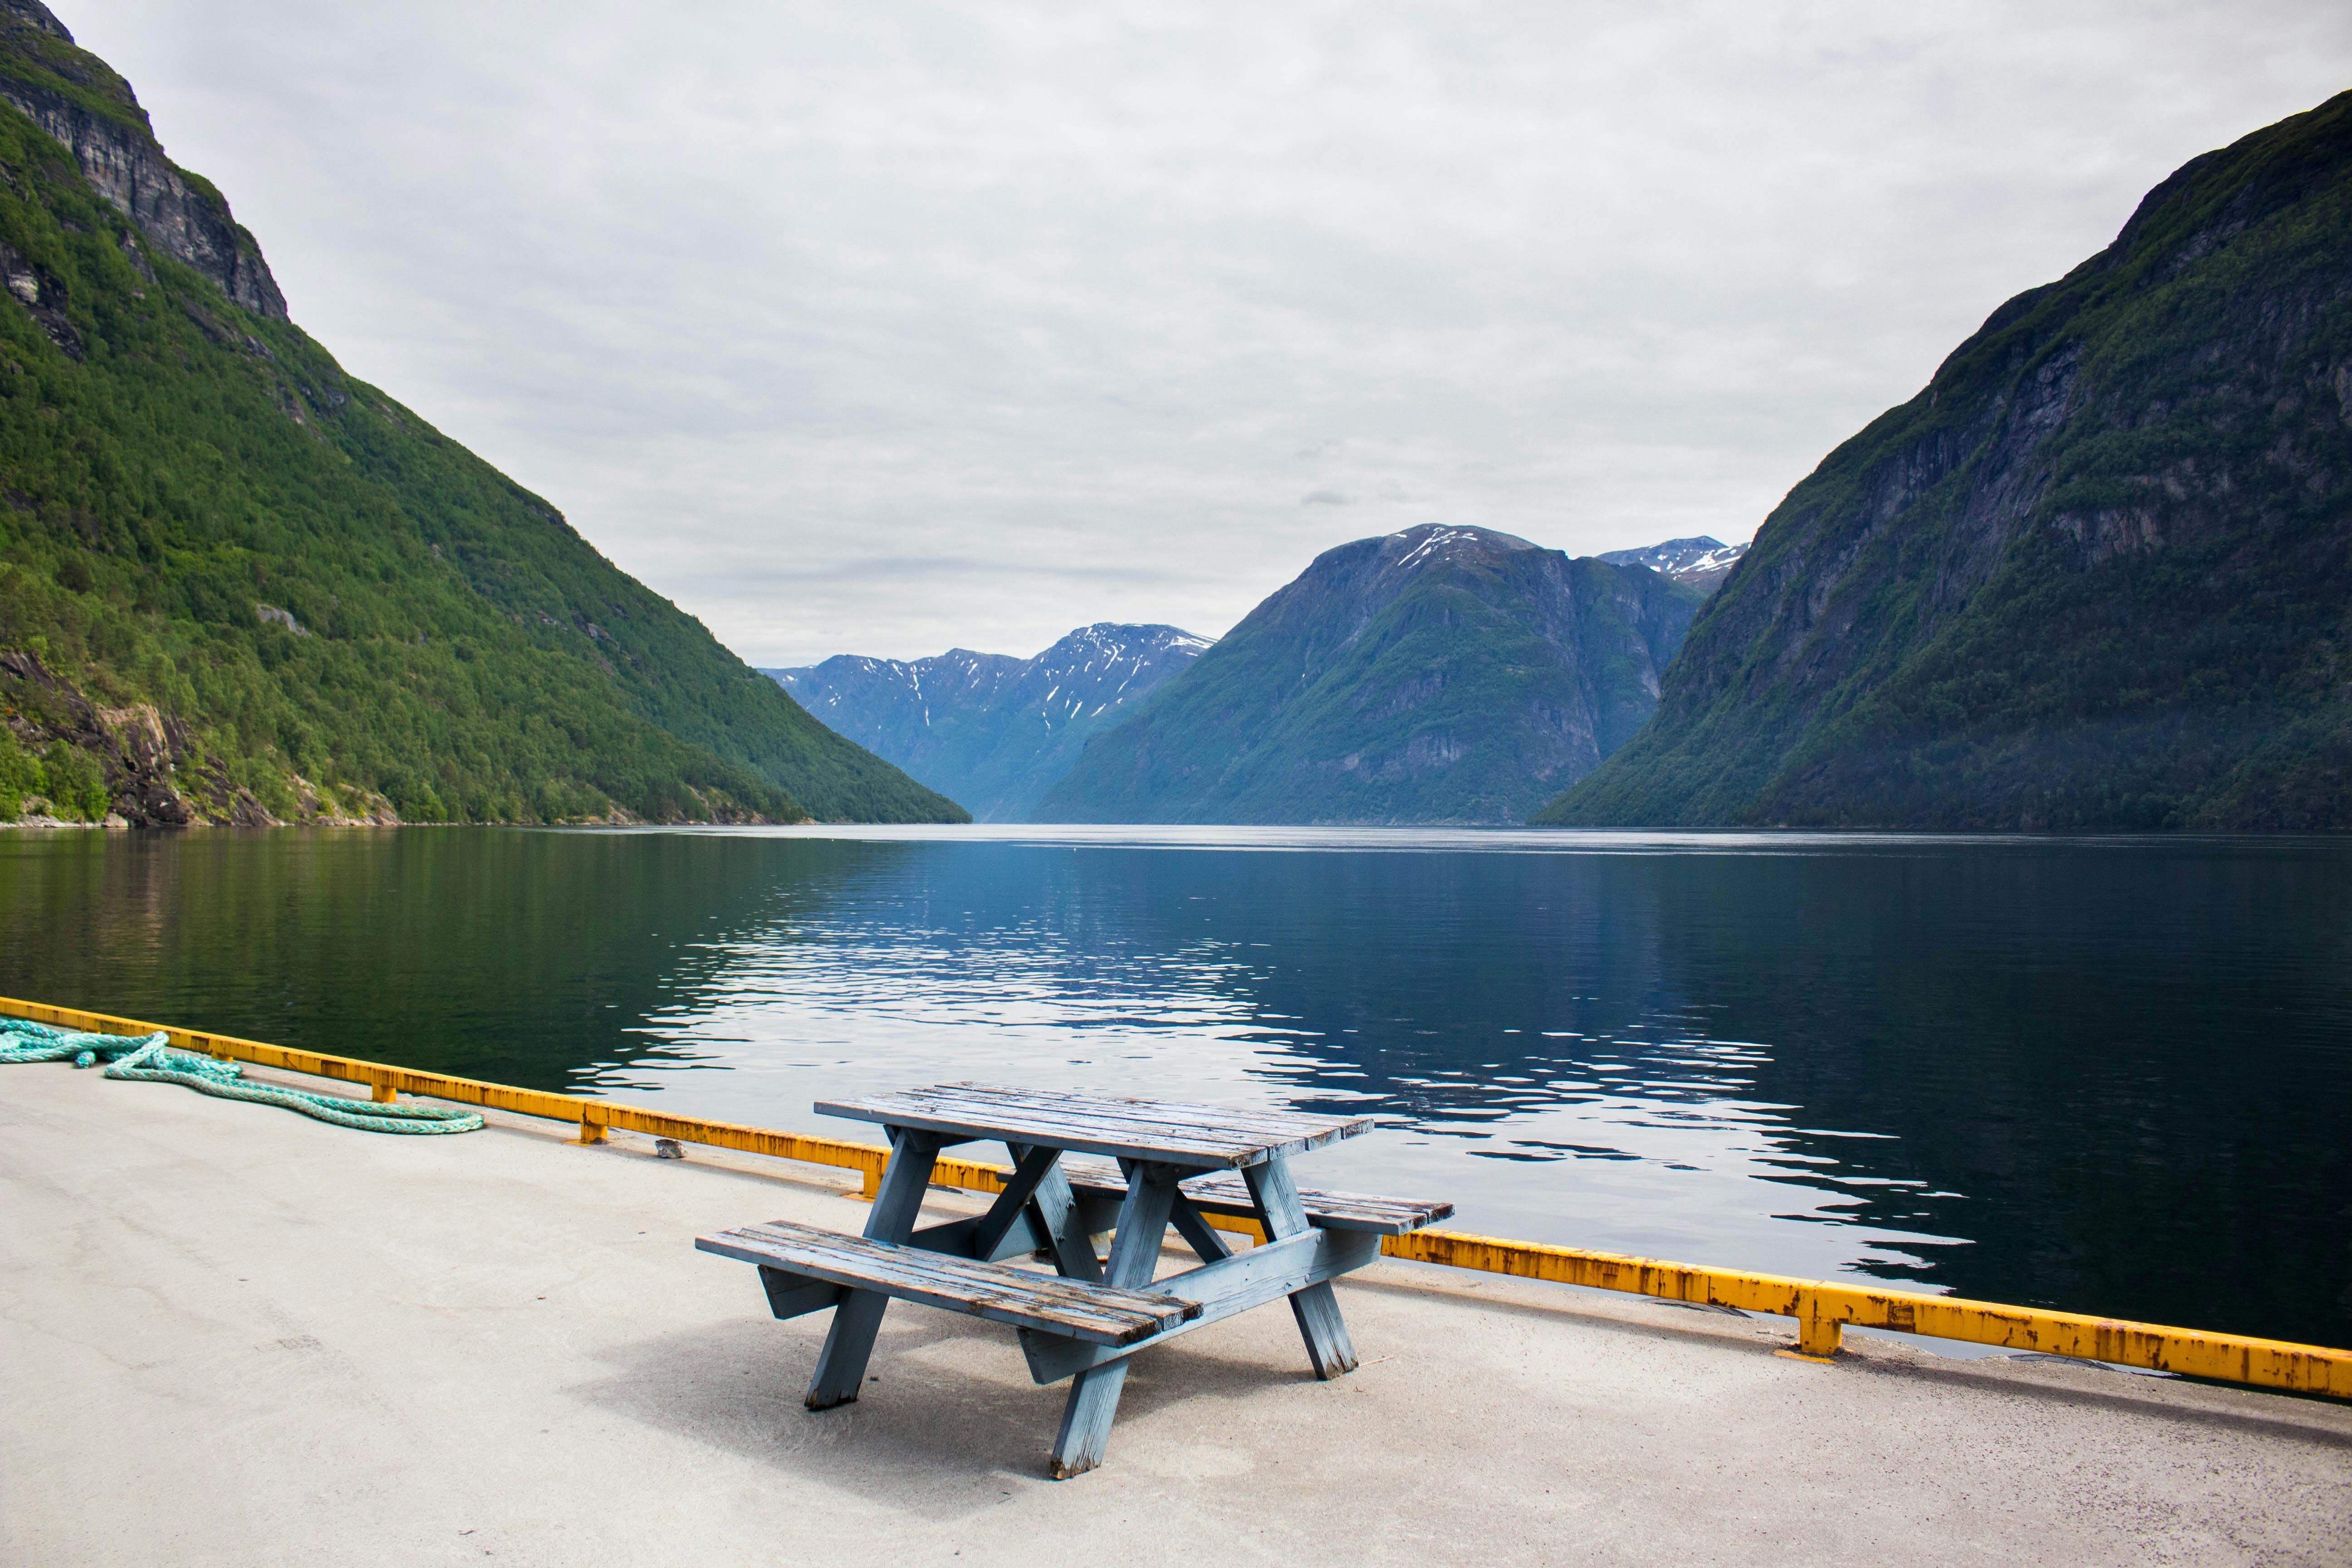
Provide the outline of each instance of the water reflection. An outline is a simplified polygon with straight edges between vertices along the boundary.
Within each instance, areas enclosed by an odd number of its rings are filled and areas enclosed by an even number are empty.
[[[2352,1105],[2352,846],[2315,841],[1949,841],[1830,837],[1202,831],[550,834],[427,829],[336,834],[0,837],[0,966],[10,990],[541,1087],[588,1088],[742,1121],[840,1132],[808,1109],[823,1096],[960,1076],[1370,1112],[1384,1132],[1316,1156],[1318,1180],[1455,1198],[1465,1227],[1807,1275],[1858,1272],[1975,1295],[2337,1343],[2352,1342],[2352,1174],[2340,1130]]]

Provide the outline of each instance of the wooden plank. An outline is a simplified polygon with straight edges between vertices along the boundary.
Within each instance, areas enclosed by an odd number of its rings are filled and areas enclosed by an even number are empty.
[[[1331,1287],[1328,1281],[1312,1284],[1289,1295],[1289,1303],[1318,1378],[1328,1381],[1355,1369],[1359,1362]],[[1275,1160],[1245,1170],[1244,1177],[1269,1239],[1294,1236],[1310,1228],[1286,1161]]]
[[[1162,1127],[1262,1140],[1283,1140],[1314,1137],[1336,1129],[1354,1130],[1347,1135],[1370,1129],[1369,1118],[1339,1118],[1285,1110],[1261,1110],[1211,1104],[1070,1093],[1037,1094],[988,1089],[975,1095],[965,1089],[959,1092],[986,1109],[1016,1108],[1034,1114],[1066,1116],[1107,1123],[1128,1123],[1147,1129]]]
[[[842,1101],[819,1101],[817,1111],[900,1127],[919,1128],[961,1140],[984,1137],[1125,1158],[1154,1160],[1193,1167],[1235,1169],[1370,1131],[1370,1119],[1341,1120],[1192,1104],[952,1084]]]
[[[992,1262],[1028,1257],[1046,1246],[1043,1237],[1036,1232],[1034,1216],[1025,1212],[1015,1216],[1015,1223],[1002,1236],[994,1239],[985,1255],[979,1250],[983,1216],[972,1216],[919,1228],[910,1235],[907,1246]]]
[[[878,1192],[869,1209],[863,1234],[866,1238],[902,1244],[912,1232],[929,1185],[929,1178],[943,1140],[929,1133],[892,1128],[893,1151]]]
[[[1139,1288],[1151,1283],[1184,1167],[1157,1163],[1139,1163],[1129,1169],[1129,1189],[1120,1209],[1117,1236],[1105,1268],[1108,1286]],[[1104,1457],[1127,1371],[1127,1363],[1122,1360],[1080,1371],[1075,1379],[1049,1458],[1049,1473],[1056,1479],[1068,1479],[1098,1466]],[[1190,1302],[1189,1316],[1198,1316],[1201,1307]]]
[[[849,1298],[875,1293],[1049,1333],[1065,1334],[1102,1344],[1135,1344],[1199,1313],[1198,1303],[1152,1291],[1118,1288],[777,1222],[697,1238],[697,1248],[783,1273],[798,1281],[845,1287]]]
[[[837,1305],[844,1293],[842,1287],[830,1281],[819,1280],[762,1265],[758,1271],[774,1318],[785,1320]]]
[[[1300,1189],[1298,1194],[1310,1223],[1321,1228],[1355,1230],[1386,1236],[1402,1235],[1451,1216],[1454,1207],[1450,1202],[1394,1198],[1370,1194]],[[1181,1188],[1186,1200],[1205,1214],[1245,1217],[1256,1216],[1256,1205],[1243,1177],[1236,1173],[1217,1172],[1188,1177]],[[1066,1160],[1063,1167],[1079,1198],[1117,1200],[1125,1191],[1125,1179],[1113,1163],[1093,1160]]]
[[[1033,1194],[1029,1212],[1032,1225],[1044,1232],[1045,1245],[1059,1273],[1066,1277],[1097,1282],[1104,1279],[1082,1206],[1076,1201],[1058,1163],[1045,1173]]]
[[[1297,1136],[1334,1123],[1331,1118],[1286,1110],[1255,1110],[1202,1103],[974,1084],[967,1081],[926,1087],[879,1097],[883,1099],[919,1098],[940,1106],[963,1104],[990,1109],[1018,1108],[1046,1113],[1076,1113],[1097,1119],[1122,1119],[1154,1124],[1173,1122],[1217,1129],[1267,1131],[1282,1136]]]
[[[1256,1111],[1188,1102],[1150,1100],[1124,1097],[1045,1095],[959,1087],[947,1093],[923,1095],[925,1103],[965,1112],[997,1113],[1007,1110],[1041,1117],[1063,1117],[1107,1125],[1122,1124],[1149,1130],[1164,1128],[1227,1136],[1276,1141],[1317,1136],[1329,1129],[1360,1125],[1363,1119],[1338,1119],[1284,1111]]]
[[[1197,1269],[1155,1280],[1153,1289],[1202,1303],[1201,1315],[1162,1331],[1147,1343],[1157,1344],[1367,1266],[1380,1258],[1380,1238],[1368,1233],[1311,1230],[1301,1235],[1261,1246]],[[1024,1332],[1019,1336],[1034,1379],[1043,1385],[1126,1356],[1145,1346],[1110,1347],[1077,1343],[1066,1338]]]
[[[975,1229],[972,1244],[974,1255],[1002,1256],[997,1247],[1013,1231],[1026,1236],[1030,1200],[1042,1180],[1054,1169],[1060,1156],[1059,1149],[1041,1146],[1013,1149],[1016,1168]]]
[[[1055,1329],[1119,1334],[1143,1321],[1164,1324],[1186,1315],[1179,1306],[1150,1292],[1119,1292],[1099,1284],[906,1246],[892,1246],[796,1225],[772,1224],[747,1226],[697,1239],[700,1250],[881,1293],[960,1310],[993,1303],[1013,1310],[1019,1321]]]
[[[1003,1138],[1119,1157],[1160,1159],[1201,1168],[1234,1168],[1266,1157],[1269,1152],[1307,1148],[1329,1138],[1284,1141],[1183,1124],[1089,1118],[1003,1107],[940,1106],[896,1104],[873,1107],[877,1115],[887,1114],[895,1125],[921,1127],[960,1139]],[[833,1113],[850,1113],[837,1104],[823,1103],[817,1109]]]
[[[1048,1473],[1055,1480],[1066,1480],[1099,1466],[1104,1458],[1127,1371],[1128,1363],[1123,1359],[1087,1368],[1076,1373],[1049,1458]]]
[[[1215,1261],[1230,1256],[1232,1250],[1205,1222],[1199,1210],[1184,1197],[1180,1188],[1171,1211],[1171,1221],[1178,1233],[1198,1256],[1205,1261]]]
[[[1119,1210],[1116,1238],[1105,1268],[1105,1279],[1109,1286],[1137,1289],[1151,1283],[1182,1172],[1178,1168],[1142,1163],[1130,1173],[1129,1192]]]
[[[822,1410],[855,1401],[861,1391],[871,1351],[889,1300],[886,1293],[853,1289],[838,1303],[803,1399],[810,1410]],[[928,1133],[893,1131],[893,1151],[867,1218],[865,1236],[888,1243],[904,1242],[913,1229],[941,1141]],[[836,1279],[837,1283],[856,1285],[857,1280]]]

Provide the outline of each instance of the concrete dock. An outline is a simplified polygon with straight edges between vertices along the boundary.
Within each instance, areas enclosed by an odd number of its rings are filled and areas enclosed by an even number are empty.
[[[772,1320],[751,1268],[693,1251],[695,1235],[774,1216],[855,1231],[865,1215],[844,1173],[699,1150],[667,1162],[634,1135],[586,1148],[551,1124],[499,1116],[470,1136],[400,1138],[348,1131],[278,1110],[45,1065],[0,1067],[0,1563],[38,1568],[90,1563],[894,1564],[1539,1563],[2352,1563],[2352,1406],[2056,1363],[1941,1358],[1858,1334],[1834,1367],[1782,1359],[1789,1324],[1387,1262],[1339,1286],[1363,1368],[1328,1384],[1313,1380],[1286,1311],[1258,1310],[1138,1357],[1104,1468],[1065,1484],[1042,1477],[1065,1390],[1033,1385],[1009,1330],[897,1304],[859,1404],[814,1415],[799,1403],[825,1319]],[[976,1212],[977,1199],[939,1193],[938,1215]]]

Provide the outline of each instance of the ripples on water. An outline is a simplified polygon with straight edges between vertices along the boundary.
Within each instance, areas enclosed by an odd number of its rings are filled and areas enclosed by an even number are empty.
[[[1454,1198],[1463,1228],[1802,1275],[1862,1274],[1968,1294],[2337,1343],[2352,1342],[2352,1171],[2342,1130],[2352,1105],[2352,845],[2316,840],[1939,839],[1845,836],[1213,829],[740,830],[602,834],[416,829],[369,833],[0,836],[0,908],[9,990],[495,1079],[654,1100],[678,1110],[862,1138],[809,1110],[815,1098],[961,1077],[1370,1114],[1381,1131],[1311,1157],[1314,1181]]]

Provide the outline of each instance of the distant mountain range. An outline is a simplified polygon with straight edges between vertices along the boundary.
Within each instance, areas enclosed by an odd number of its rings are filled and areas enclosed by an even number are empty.
[[[292,321],[257,243],[211,184],[169,160],[130,87],[36,0],[0,0],[0,820],[25,813],[157,825],[354,820],[963,820],[960,808],[822,725],[716,641],[700,623],[609,563],[557,511],[373,386],[352,379]]]
[[[839,655],[814,667],[764,669],[823,722],[967,807],[980,821],[1023,821],[1076,760],[1087,739],[1118,720],[1209,648],[1211,641],[1171,626],[1100,623],[1076,630],[1029,659],[960,649],[908,662]]]
[[[2352,92],[2190,162],[2149,193],[2110,246],[2057,281],[2010,300],[1943,363],[1924,390],[1833,451],[1774,511],[1689,635],[1650,728],[1542,812],[1540,822],[1591,825],[1772,824],[1963,828],[2352,828]]]
[[[1097,735],[1033,812],[1037,821],[1265,823],[1518,822],[1551,794],[1590,771],[1642,727],[1654,705],[1660,672],[1672,658],[1705,593],[1644,568],[1576,558],[1486,529],[1428,525],[1328,550],[1121,723]]]
[[[1643,549],[1622,550],[1600,553],[1596,559],[1615,565],[1643,565],[1677,581],[1712,592],[1727,577],[1732,566],[1747,552],[1747,544],[1726,545],[1709,536],[1671,540]]]
[[[2110,246],[2061,279],[2006,302],[1905,403],[1832,451],[1741,547],[1700,536],[1580,560],[1484,529],[1428,525],[1328,550],[1215,645],[1170,626],[1089,626],[1030,660],[959,651],[909,663],[844,658],[762,678],[684,612],[607,563],[559,512],[341,367],[293,323],[258,245],[208,182],[170,162],[130,87],[37,0],[0,0],[0,821],[29,812],[158,825],[298,821],[965,820],[1084,821],[1808,825],[1913,828],[2352,828],[2352,93],[2190,162],[2148,195]]]

